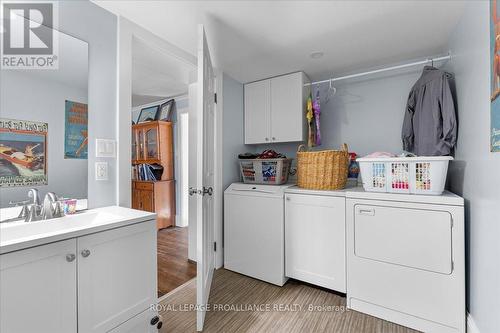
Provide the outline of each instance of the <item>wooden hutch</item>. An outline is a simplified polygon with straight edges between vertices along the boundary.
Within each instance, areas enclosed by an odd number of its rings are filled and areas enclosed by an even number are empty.
[[[173,133],[172,122],[158,121],[151,121],[138,124],[132,125],[132,165],[149,164],[157,164],[163,166],[163,172],[160,180],[153,181],[136,180],[133,174],[132,187],[132,208],[145,211],[154,212],[157,214],[157,226],[158,230],[175,225],[175,189],[174,170],[173,147]]]

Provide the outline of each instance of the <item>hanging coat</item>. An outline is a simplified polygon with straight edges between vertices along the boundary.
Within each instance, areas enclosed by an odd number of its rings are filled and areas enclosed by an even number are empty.
[[[457,123],[455,106],[450,87],[449,81],[451,75],[439,69],[430,66],[426,66],[423,71],[422,75],[414,85],[409,95],[404,118],[402,133],[403,149],[419,156],[442,156],[449,155],[453,153],[457,138]]]

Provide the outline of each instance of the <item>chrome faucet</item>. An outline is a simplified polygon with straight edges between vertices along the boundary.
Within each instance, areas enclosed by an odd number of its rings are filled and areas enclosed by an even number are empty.
[[[64,216],[64,213],[61,204],[58,200],[57,196],[52,192],[48,192],[45,196],[43,203],[41,214],[42,221],[43,220],[50,219]]]

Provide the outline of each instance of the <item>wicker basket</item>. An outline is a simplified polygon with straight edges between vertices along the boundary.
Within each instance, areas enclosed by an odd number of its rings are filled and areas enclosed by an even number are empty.
[[[309,151],[303,151],[305,145],[299,145],[297,153],[297,174],[298,179],[297,184],[300,188],[322,190],[339,190],[345,188],[347,180],[349,159],[348,148],[345,143],[341,150]]]

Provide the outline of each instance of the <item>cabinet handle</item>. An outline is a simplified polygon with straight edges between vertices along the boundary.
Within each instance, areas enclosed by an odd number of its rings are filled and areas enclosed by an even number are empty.
[[[66,257],[66,261],[68,262],[72,262],[76,259],[76,255],[74,254],[67,254]]]
[[[265,141],[269,141],[269,137],[268,139],[266,136]]]
[[[274,137],[272,137],[272,140],[275,141],[277,139]]]
[[[86,257],[90,256],[91,253],[90,250],[86,249],[82,250],[81,253],[82,257],[86,258]]]

